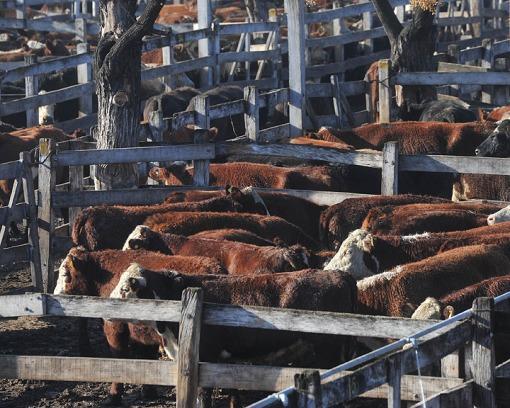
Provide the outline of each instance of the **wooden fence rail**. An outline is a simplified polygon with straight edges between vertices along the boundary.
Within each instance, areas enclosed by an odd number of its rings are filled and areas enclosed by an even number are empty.
[[[0,356],[0,377],[59,381],[120,382],[177,386],[177,397],[183,406],[197,400],[197,387],[216,387],[246,390],[276,391],[294,384],[293,377],[306,369],[298,368],[204,363],[200,361],[198,350],[201,335],[200,325],[209,325],[345,335],[352,336],[409,337],[436,322],[399,318],[242,306],[223,305],[203,303],[200,289],[187,288],[182,295],[182,301],[130,299],[126,300],[75,296],[60,296],[36,293],[0,297],[0,317],[34,316],[96,317],[112,319],[127,319],[131,321],[154,320],[180,322],[178,361],[119,360],[104,358],[57,357],[45,356]],[[494,303],[483,299],[476,300],[473,319],[456,322],[436,332],[432,332],[414,347],[404,348],[353,371],[344,371],[320,384],[322,407],[359,397],[388,398],[394,408],[399,406],[401,400],[416,402],[421,400],[421,386],[427,399],[441,398],[435,394],[457,395],[463,398],[472,394],[475,400],[482,395],[477,390],[483,375],[491,370],[501,378],[508,375],[507,363],[497,367],[484,365],[473,374],[473,379],[464,385],[462,378],[440,378],[405,374],[432,364],[471,340],[479,342],[482,337],[476,337],[478,322],[488,320],[481,315],[488,309],[494,311]],[[487,351],[473,346],[473,361],[478,361]],[[491,329],[483,333],[483,339],[495,332]],[[319,370],[324,377],[329,371]],[[387,370],[393,365],[397,370]],[[303,400],[308,401],[312,394]]]

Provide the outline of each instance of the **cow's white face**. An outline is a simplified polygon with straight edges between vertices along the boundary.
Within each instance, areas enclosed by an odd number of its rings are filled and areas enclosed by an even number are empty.
[[[510,206],[508,206],[488,216],[487,221],[488,225],[492,225],[503,222],[510,221]]]
[[[147,283],[146,279],[143,275],[143,269],[137,264],[133,262],[122,274],[117,285],[111,293],[110,298],[124,299],[133,298],[137,298],[137,293],[138,289],[147,287]]]
[[[432,297],[427,297],[418,307],[414,312],[410,318],[415,319],[425,320],[434,319],[438,320],[441,319],[441,306],[438,300]]]
[[[124,251],[132,249],[139,249],[141,248],[131,247],[130,244],[129,245],[130,240],[139,240],[144,239],[145,235],[145,231],[150,229],[150,228],[144,225],[138,225],[128,237],[126,240],[124,245],[122,249]]]
[[[59,268],[58,272],[58,276],[55,289],[53,293],[56,295],[66,294],[66,284],[70,282],[71,276],[68,266],[69,260],[67,256],[62,262]]]
[[[38,121],[39,125],[48,125],[54,123],[55,111],[55,105],[53,104],[51,105],[40,106],[38,109]],[[43,90],[39,92],[40,95],[45,94],[47,92]]]
[[[351,232],[341,245],[338,251],[328,264],[323,268],[326,270],[341,270],[349,273],[357,280],[371,276],[379,272],[379,263],[375,257],[371,255],[371,251],[374,245],[373,240],[373,235],[363,229],[358,229]]]

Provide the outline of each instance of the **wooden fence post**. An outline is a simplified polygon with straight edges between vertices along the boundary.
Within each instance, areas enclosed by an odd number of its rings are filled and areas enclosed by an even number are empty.
[[[53,139],[40,139],[39,144],[39,160],[38,181],[39,189],[38,212],[39,226],[38,230],[39,238],[42,274],[43,288],[44,292],[51,292],[54,287],[54,275],[53,242],[55,227],[55,217],[52,206],[52,193],[55,189],[56,179],[56,170],[53,157],[56,147]]]
[[[213,20],[212,7],[210,0],[197,0],[198,22],[198,29],[210,28]],[[200,88],[210,88],[213,84],[213,79],[212,74],[213,70],[212,65],[201,69],[200,82]],[[212,52],[212,42],[210,38],[206,38],[198,41],[198,50],[199,58],[213,55]]]
[[[490,70],[494,70],[494,52],[493,47],[494,39],[484,39],[482,41],[483,53],[481,63],[481,67]],[[483,103],[487,103],[489,104],[493,103],[493,98],[494,86],[482,86],[482,94],[481,98]]]
[[[70,185],[69,190],[70,192],[77,191],[81,191],[83,188],[84,166],[69,166],[69,179]],[[70,207],[68,211],[69,211],[69,235],[71,235],[72,227],[78,215],[81,211],[81,208],[77,207]],[[69,144],[71,150],[79,150],[82,146],[81,141],[76,141]]]
[[[244,95],[245,111],[244,118],[245,124],[246,134],[250,140],[257,142],[259,139],[259,107],[260,103],[258,89],[254,86],[249,86],[244,88]]]
[[[159,103],[158,105],[158,110],[152,111],[149,117],[149,127],[151,135],[151,140],[154,142],[159,142],[163,141],[163,136],[165,129],[166,124],[163,117],[163,112]]]
[[[363,30],[366,31],[371,30],[373,27],[373,13],[374,12],[370,11],[362,14],[362,20]],[[373,40],[371,39],[367,39],[365,40],[364,41],[365,55],[370,55],[373,51]]]
[[[23,0],[17,0],[15,1],[16,7],[15,5],[16,9],[15,11],[16,13],[16,19],[25,19],[25,11],[26,13],[25,1]]]
[[[86,43],[87,41],[87,20],[83,18],[76,18],[75,23],[76,36],[80,42]],[[79,9],[80,4],[79,0],[75,3],[76,4]]]
[[[202,321],[203,293],[200,288],[187,288],[182,293],[182,305],[181,318],[179,326],[179,337],[178,341],[179,347],[177,361],[178,370],[177,375],[176,400],[176,406],[180,408],[195,408],[197,400],[199,376],[199,352],[201,325]]]
[[[382,179],[381,180],[381,195],[393,195],[398,194],[398,174],[399,149],[398,142],[386,142],[383,148]]]
[[[23,190],[25,202],[28,206],[27,212],[28,222],[28,242],[30,246],[30,263],[32,283],[36,290],[40,291],[44,290],[43,285],[41,263],[41,259],[39,249],[38,222],[38,215],[37,204],[35,198],[35,193],[33,181],[32,170],[30,166],[32,162],[30,152],[20,152],[20,159],[23,175]]]
[[[84,84],[93,81],[92,64],[88,63],[77,65],[77,80],[78,84]],[[93,100],[92,93],[80,97],[79,104],[79,116],[84,116],[89,115],[93,113]],[[77,54],[86,54],[90,52],[90,48],[89,44],[85,43],[78,43],[77,46]]]
[[[307,370],[302,373],[295,374],[294,378],[295,386],[297,393],[297,408],[322,408],[322,400],[320,376],[319,371],[315,370]]]
[[[333,35],[336,36],[340,35],[345,32],[344,25],[342,19],[343,18],[333,19],[332,23]],[[334,58],[335,62],[339,63],[343,63],[345,58],[344,51],[344,43],[334,47]],[[341,8],[343,4],[339,1],[333,1],[333,9]],[[342,72],[337,74],[341,82],[343,82],[345,74],[346,73]],[[363,20],[364,22],[364,15]]]
[[[221,80],[221,65],[218,61],[219,59],[219,55],[221,51],[221,37],[220,24],[219,20],[215,19],[212,23],[213,38],[212,49],[212,55],[214,55],[215,59],[214,67],[213,72],[213,84],[216,86],[220,84]]]
[[[474,324],[472,349],[473,357],[473,378],[474,382],[473,391],[473,402],[475,407],[480,408],[495,408],[495,368],[494,331],[494,298],[481,297],[474,300],[473,305],[473,326]]]
[[[401,408],[401,386],[402,366],[401,355],[396,355],[395,357],[388,360],[388,368],[387,366],[388,374],[388,408]]]
[[[38,77],[34,75],[30,76],[25,76],[25,96],[28,97],[37,95],[39,91],[39,84]],[[26,119],[27,127],[35,126],[39,124],[38,108],[32,108],[26,110]],[[37,55],[28,55],[24,57],[24,61],[25,65],[37,64]]]
[[[209,134],[210,122],[209,114],[210,106],[209,97],[199,95],[195,100],[195,104],[194,108],[195,112],[195,124],[201,129],[196,129],[194,133],[194,143],[207,143]],[[194,186],[209,186],[209,160],[194,160],[193,163],[194,170],[193,181]]]
[[[480,17],[482,21],[472,24],[473,32],[473,37],[480,38],[484,30],[483,17],[484,4],[484,0],[469,0],[470,11],[472,17]]]
[[[378,77],[379,83],[378,87],[379,101],[379,123],[387,123],[391,121],[392,90],[390,84],[390,76],[391,64],[389,60],[380,60],[378,64]]]
[[[304,18],[304,2],[295,0],[285,0],[285,10],[287,14],[288,36],[288,58],[291,62],[289,65],[289,109],[290,137],[298,136],[302,134],[304,126],[306,89],[305,78],[306,69],[305,60],[305,48],[306,36]]]

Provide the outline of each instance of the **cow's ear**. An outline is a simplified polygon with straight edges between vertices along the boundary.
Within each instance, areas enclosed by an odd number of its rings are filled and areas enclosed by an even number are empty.
[[[209,134],[209,140],[211,141],[215,141],[217,139],[219,132],[218,128],[216,127],[212,127],[208,130]]]
[[[455,310],[453,306],[449,305],[445,307],[443,311],[443,317],[446,319],[448,319],[454,316],[455,312]]]
[[[225,192],[227,196],[228,195],[231,194],[232,186],[228,184],[226,184],[225,188]]]

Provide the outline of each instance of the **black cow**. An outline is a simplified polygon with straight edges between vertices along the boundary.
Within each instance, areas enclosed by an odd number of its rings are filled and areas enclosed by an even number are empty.
[[[453,100],[436,100],[432,101],[426,101],[419,104],[410,104],[410,111],[402,115],[404,120],[432,122],[464,123],[477,121],[476,114],[460,102]]]
[[[490,134],[488,138],[484,141],[476,148],[475,153],[477,156],[488,157],[496,157],[503,158],[510,157],[510,119],[505,119],[499,123],[494,131]]]

